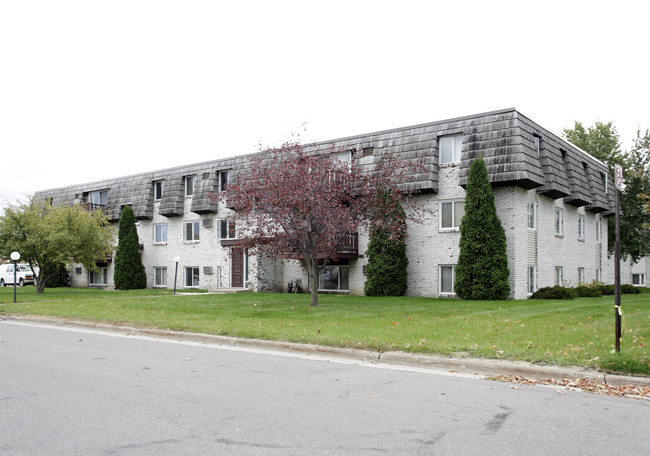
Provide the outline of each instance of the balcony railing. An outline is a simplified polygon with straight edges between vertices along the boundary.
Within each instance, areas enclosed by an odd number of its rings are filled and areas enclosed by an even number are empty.
[[[345,233],[347,234],[337,235],[340,241],[336,249],[336,258],[358,258],[358,233]],[[297,249],[290,249],[286,253],[280,254],[279,253],[278,258],[289,259],[302,259]],[[325,252],[320,252],[323,257],[325,256]]]
[[[84,209],[89,210],[87,211],[101,210],[105,212],[107,209],[107,205],[100,204],[87,202],[83,204]]]

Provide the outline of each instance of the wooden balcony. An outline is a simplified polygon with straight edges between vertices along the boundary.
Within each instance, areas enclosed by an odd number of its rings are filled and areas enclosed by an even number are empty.
[[[94,203],[86,202],[87,203],[83,203],[83,207],[88,211],[101,210],[105,212],[107,211],[107,205],[98,204]]]
[[[340,235],[343,239],[342,239],[336,250],[336,258],[355,259],[359,257],[358,246],[358,233],[346,233],[348,234]],[[303,259],[295,248],[288,252],[283,254],[280,254],[276,257],[283,259]],[[323,257],[325,254],[323,251]]]

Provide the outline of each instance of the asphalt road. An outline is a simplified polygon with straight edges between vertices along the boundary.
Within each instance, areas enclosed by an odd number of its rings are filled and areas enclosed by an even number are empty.
[[[529,454],[544,455],[649,454],[650,402],[640,400],[599,396],[553,387],[511,385],[410,367],[401,368],[340,359],[315,359],[307,355],[281,354],[203,344],[0,321],[0,455],[344,455]]]

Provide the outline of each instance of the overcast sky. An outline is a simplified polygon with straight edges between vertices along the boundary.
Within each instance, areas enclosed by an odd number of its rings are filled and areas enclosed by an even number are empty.
[[[578,120],[589,126],[596,121],[613,121],[627,150],[638,128],[650,128],[650,106],[648,60],[650,2],[634,1],[397,1],[265,1],[15,0],[0,3],[0,207],[31,195],[36,191],[248,153],[292,139],[298,131],[302,141],[324,140],[512,107],[557,135]]]

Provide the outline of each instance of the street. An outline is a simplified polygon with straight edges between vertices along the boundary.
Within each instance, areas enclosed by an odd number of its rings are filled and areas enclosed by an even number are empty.
[[[648,430],[650,422],[650,403],[640,400],[600,396],[553,387],[514,385],[419,369],[389,367],[349,361],[311,359],[306,355],[277,354],[203,344],[0,321],[0,455],[344,455],[529,454],[542,455],[649,454]]]

